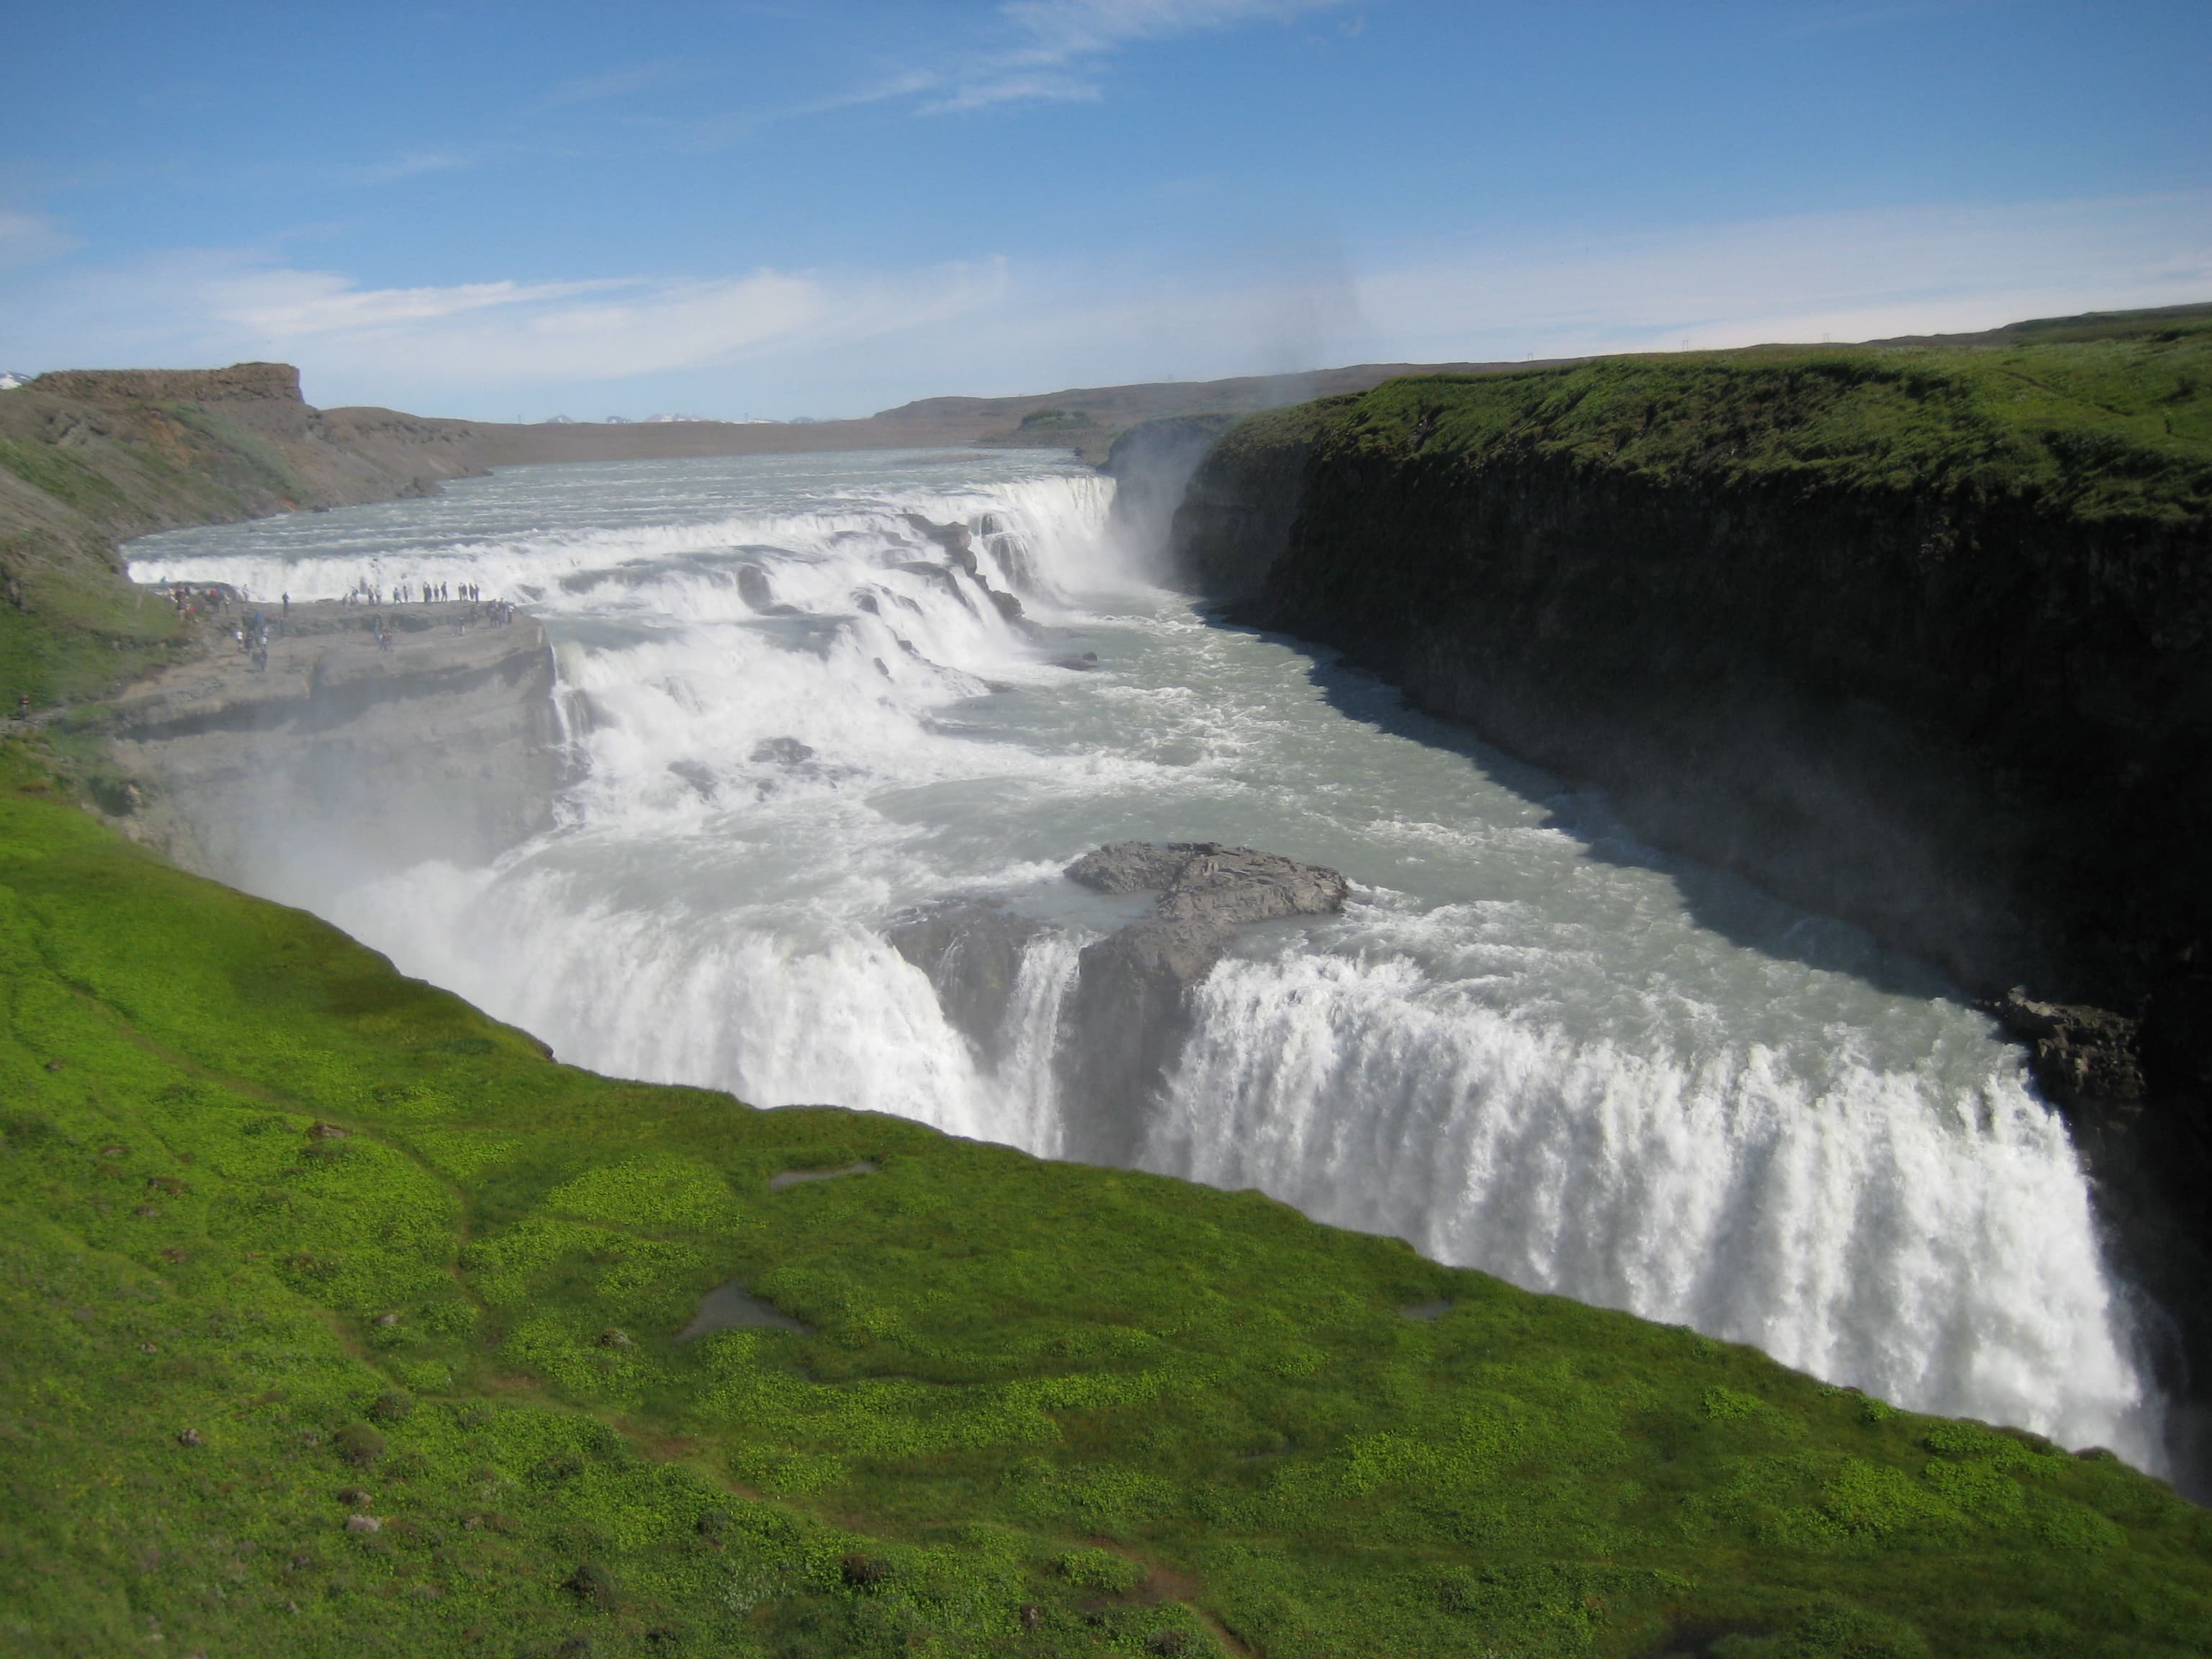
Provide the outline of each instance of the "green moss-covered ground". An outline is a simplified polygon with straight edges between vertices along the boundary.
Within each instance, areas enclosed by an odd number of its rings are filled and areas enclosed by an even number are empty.
[[[1577,365],[1476,376],[1420,376],[1248,419],[1223,441],[1228,453],[1297,444],[1335,453],[1486,458],[1519,452],[1618,469],[1652,480],[1794,481],[1805,489],[1887,492],[1937,500],[1959,495],[2018,497],[2051,514],[2200,525],[2212,512],[2212,307],[2189,315],[2141,315],[2021,326],[1980,345],[1771,347],[1738,351],[1600,359]]]
[[[1784,1370],[1756,1352],[1434,1266],[1395,1242],[1325,1229],[1262,1197],[1031,1158],[885,1118],[818,1109],[757,1112],[716,1093],[617,1083],[576,1070],[313,920],[167,868],[60,799],[38,758],[15,748],[0,776],[0,1650],[13,1655],[1046,1654],[1936,1656],[2200,1654],[2212,1649],[2212,1517],[2109,1457],[2074,1457],[2032,1437],[1911,1415]],[[703,1292],[733,1279],[805,1325],[673,1340]],[[771,1176],[864,1162],[873,1170],[772,1189]]]

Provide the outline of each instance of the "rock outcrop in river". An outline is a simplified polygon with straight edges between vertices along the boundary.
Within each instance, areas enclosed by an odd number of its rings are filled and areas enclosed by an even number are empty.
[[[1104,845],[1067,867],[1068,878],[1104,894],[1159,893],[1152,912],[1083,950],[1061,1063],[1064,1085],[1085,1103],[1085,1109],[1071,1116],[1071,1155],[1093,1162],[1127,1164],[1137,1158],[1154,1091],[1188,1031],[1186,994],[1224,955],[1245,924],[1336,912],[1346,898],[1349,884],[1338,872],[1261,851],[1211,843],[1121,843]]]
[[[1131,842],[1102,846],[1066,867],[1069,879],[1106,896],[1158,895],[1150,912],[1083,949],[1057,1060],[1061,1086],[1077,1108],[1067,1115],[1069,1156],[1091,1162],[1126,1164],[1135,1161],[1155,1091],[1188,1033],[1187,994],[1232,946],[1240,928],[1254,923],[1331,914],[1341,908],[1350,888],[1339,872],[1267,852],[1210,842],[1158,844]],[[896,949],[929,975],[945,1015],[982,1051],[996,1054],[1025,951],[1047,925],[988,900],[962,900],[917,912],[886,930]]]

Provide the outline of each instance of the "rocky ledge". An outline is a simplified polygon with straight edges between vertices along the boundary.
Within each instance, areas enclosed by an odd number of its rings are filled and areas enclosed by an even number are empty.
[[[1261,851],[1211,843],[1119,842],[1103,847],[1069,865],[1065,874],[1079,884],[1111,896],[1156,890],[1160,896],[1152,913],[1084,951],[1085,970],[1110,956],[1170,977],[1176,994],[1200,980],[1225,951],[1240,925],[1292,916],[1330,914],[1340,909],[1349,891],[1346,879],[1336,871]]]
[[[287,875],[311,863],[374,873],[432,859],[484,860],[546,825],[562,769],[551,651],[543,629],[527,616],[498,626],[490,607],[459,604],[359,607],[327,603],[291,605],[289,617],[275,614],[264,661],[221,638],[210,653],[131,690],[115,703],[110,750],[126,783],[105,805],[124,830],[189,868],[271,896],[292,896]],[[249,626],[253,608],[240,605],[216,620],[217,628]]]
[[[1160,844],[1133,842],[1101,846],[1066,867],[1067,878],[1103,895],[1158,894],[1151,911],[1084,948],[1054,1060],[1067,1110],[1066,1155],[1086,1162],[1127,1164],[1137,1159],[1158,1088],[1188,1032],[1188,992],[1206,977],[1247,925],[1336,912],[1348,896],[1348,883],[1339,872],[1267,852],[1210,842]],[[920,909],[894,922],[886,935],[902,955],[928,975],[946,1017],[994,1063],[1005,1058],[1015,1036],[1006,1024],[1028,946],[1052,924],[1020,915],[994,900],[961,899]]]
[[[1339,872],[1271,853],[1213,843],[1121,843],[1102,847],[1067,867],[1069,879],[1105,894],[1159,893],[1151,913],[1084,949],[1061,1060],[1064,1084],[1085,1109],[1070,1132],[1070,1153],[1095,1162],[1129,1163],[1138,1156],[1155,1093],[1188,1035],[1188,992],[1208,974],[1247,924],[1336,912],[1346,899],[1349,884]]]

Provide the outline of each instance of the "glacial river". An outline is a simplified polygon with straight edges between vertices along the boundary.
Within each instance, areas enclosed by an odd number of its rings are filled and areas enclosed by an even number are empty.
[[[343,867],[275,858],[235,878],[324,915],[397,960],[604,1073],[720,1086],[761,1104],[825,1102],[881,1110],[1054,1156],[1093,1103],[1070,1097],[1054,1060],[1080,946],[1132,914],[1064,880],[1066,862],[1107,840],[1219,840],[1335,866],[1354,884],[1341,915],[1252,929],[1194,992],[1194,1027],[1145,1122],[1139,1164],[1224,1188],[1259,1187],[1326,1222],[1403,1236],[1431,1257],[1759,1346],[1789,1364],[1916,1408],[2017,1424],[2159,1469],[2160,1407],[2141,1363],[2129,1295],[2104,1265],[2083,1172],[2061,1121],[2026,1085],[2020,1055],[1928,971],[1716,872],[1638,846],[1603,801],[1409,711],[1391,691],[1291,642],[1212,624],[1109,532],[1111,482],[1035,452],[769,457],[528,469],[453,484],[442,497],[164,534],[128,549],[140,580],[232,581],[259,598],[335,598],[361,582],[472,581],[538,615],[553,637],[574,773],[553,830],[483,866]],[[986,1012],[957,1025],[885,929],[915,908],[963,896],[1043,921]],[[980,583],[912,518],[972,528]],[[983,585],[1018,596],[1025,617],[1007,617]]]

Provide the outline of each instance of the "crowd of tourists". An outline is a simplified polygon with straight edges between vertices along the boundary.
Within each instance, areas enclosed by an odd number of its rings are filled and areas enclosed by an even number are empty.
[[[400,580],[387,592],[378,584],[363,576],[339,601],[343,605],[377,607],[414,604],[465,603],[471,608],[459,622],[463,629],[481,620],[496,627],[512,623],[517,609],[512,602],[486,599],[479,584]],[[388,632],[378,624],[380,640],[388,639]]]
[[[468,609],[453,621],[463,633],[473,625],[506,626],[514,623],[518,611],[514,602],[486,598],[480,584],[402,580],[387,590],[364,576],[338,600],[341,606],[378,608],[410,605],[461,604]],[[240,618],[229,630],[241,653],[250,658],[255,672],[266,671],[270,641],[288,632],[291,610],[289,592],[281,597],[279,614],[273,619],[259,608],[252,608],[245,592],[216,584],[199,588],[178,583],[167,595],[179,614],[226,617],[239,611]],[[379,651],[392,651],[397,633],[380,615],[370,622]]]

